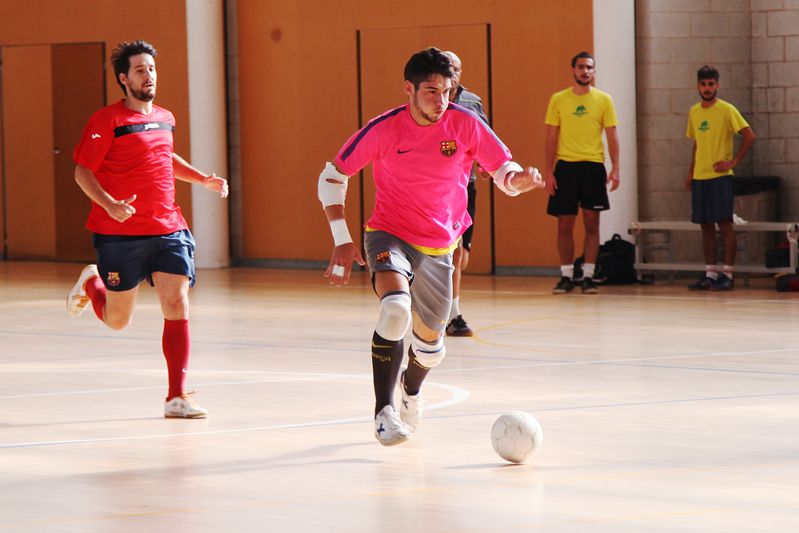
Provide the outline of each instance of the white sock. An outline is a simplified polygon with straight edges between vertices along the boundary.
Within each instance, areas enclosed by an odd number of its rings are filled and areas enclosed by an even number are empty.
[[[717,280],[718,278],[718,273],[716,272],[715,265],[706,265],[706,277],[707,277],[713,280]]]
[[[728,278],[733,279],[733,274],[734,266],[730,265],[724,265],[723,268],[723,274],[728,277]]]
[[[594,273],[595,269],[595,264],[589,263],[584,263],[583,268],[583,272],[584,278],[593,278]]]
[[[451,311],[450,312],[449,319],[451,320],[461,314],[459,306],[459,297],[457,297],[452,299]]]
[[[568,264],[570,265],[561,265],[560,270],[561,268],[561,273],[562,277],[566,277],[570,279],[572,279],[574,275],[574,268],[573,264]]]

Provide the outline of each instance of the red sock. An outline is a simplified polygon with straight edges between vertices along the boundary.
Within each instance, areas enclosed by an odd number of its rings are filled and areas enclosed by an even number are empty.
[[[167,363],[168,371],[169,389],[167,401],[183,394],[183,387],[187,370],[190,352],[190,336],[188,320],[165,320],[162,341],[163,352]]]
[[[103,321],[104,308],[106,303],[106,289],[102,281],[99,277],[91,277],[85,284],[84,289],[91,301],[93,309],[97,317],[102,321]]]

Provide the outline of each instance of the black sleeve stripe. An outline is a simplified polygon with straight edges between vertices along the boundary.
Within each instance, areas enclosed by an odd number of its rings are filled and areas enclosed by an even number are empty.
[[[131,124],[115,128],[114,131],[115,137],[119,137],[127,134],[136,133],[146,133],[152,131],[168,131],[173,132],[175,128],[172,124],[164,122],[146,122],[148,123]]]

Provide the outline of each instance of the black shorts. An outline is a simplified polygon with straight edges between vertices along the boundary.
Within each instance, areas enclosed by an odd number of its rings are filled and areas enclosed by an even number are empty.
[[[195,283],[195,266],[194,261],[195,241],[190,231],[186,229],[165,235],[153,236],[125,236],[94,234],[93,239],[100,277],[109,291],[123,291],[132,289],[145,279],[153,286],[152,272],[160,272],[187,276],[190,280],[190,287]]]
[[[472,238],[473,237],[476,206],[476,190],[475,181],[471,180],[467,186],[468,198],[467,211],[472,220],[472,225],[466,230],[462,236],[462,243],[464,248],[468,251],[470,251]]]
[[[691,184],[692,215],[691,219],[694,224],[713,223],[733,220],[734,190],[732,176],[727,175],[705,180],[693,180]]]
[[[577,215],[579,208],[596,211],[602,211],[610,209],[606,183],[608,178],[604,164],[590,161],[568,162],[559,160],[554,171],[557,187],[554,196],[550,196],[548,202],[547,213],[552,216],[569,215]]]

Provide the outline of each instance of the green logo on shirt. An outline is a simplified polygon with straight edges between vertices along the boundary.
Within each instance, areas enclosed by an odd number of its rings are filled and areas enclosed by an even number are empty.
[[[704,132],[709,130],[710,128],[709,124],[707,120],[703,120],[698,129],[699,131]]]
[[[584,105],[579,105],[573,114],[578,117],[582,116],[587,113],[587,111]]]

